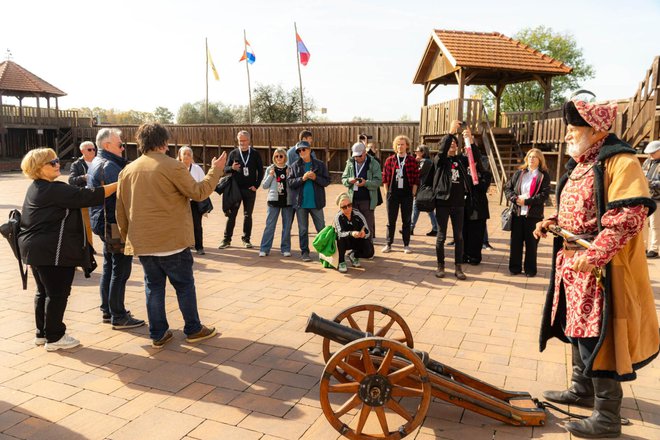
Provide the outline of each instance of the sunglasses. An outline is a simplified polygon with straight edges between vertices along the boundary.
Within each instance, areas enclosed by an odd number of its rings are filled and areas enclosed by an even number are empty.
[[[282,155],[276,155],[273,157],[278,158],[283,158],[286,156]]]
[[[353,205],[350,203],[342,206],[340,206],[340,209],[344,210],[350,208],[352,208]]]
[[[88,152],[92,152],[96,150],[93,148],[87,148],[86,151]]]
[[[56,158],[46,163],[47,164],[53,167],[54,167],[59,164],[60,164],[60,162],[59,158]]]

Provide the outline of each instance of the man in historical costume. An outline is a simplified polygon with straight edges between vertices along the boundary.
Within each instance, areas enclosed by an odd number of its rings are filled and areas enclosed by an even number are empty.
[[[575,241],[557,237],[554,241],[552,273],[543,313],[540,336],[540,350],[544,350],[549,339],[555,337],[572,345],[572,385],[565,391],[546,391],[543,397],[554,402],[594,408],[592,415],[585,419],[567,423],[565,428],[575,436],[585,438],[618,437],[621,432],[620,412],[623,393],[620,382],[634,380],[638,369],[650,363],[658,354],[660,343],[658,324],[641,231],[647,216],[655,210],[656,204],[649,196],[648,186],[635,152],[630,146],[608,132],[616,116],[616,104],[595,104],[575,99],[563,105],[564,120],[567,125],[567,151],[571,158],[566,167],[568,171],[557,184],[558,212],[538,223],[534,235],[545,237],[548,229],[555,225],[591,243],[588,249],[578,246]]]

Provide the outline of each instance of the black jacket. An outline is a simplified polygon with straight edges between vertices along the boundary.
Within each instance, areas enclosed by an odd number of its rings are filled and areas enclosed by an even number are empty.
[[[117,182],[119,177],[119,173],[126,167],[128,161],[122,157],[101,149],[93,161],[88,172],[90,176],[90,187],[98,187],[102,185]],[[94,206],[90,209],[90,218],[92,231],[104,241],[105,233],[105,223],[117,223],[116,216],[116,193],[104,200],[105,206],[105,214],[107,214],[107,220],[104,215],[104,205]]]
[[[224,171],[225,171],[225,176],[231,174],[240,189],[246,189],[252,187],[259,188],[262,181],[264,172],[262,159],[259,152],[251,146],[249,149],[249,157],[247,161],[247,167],[249,171],[249,176],[244,175],[243,167],[244,165],[241,156],[241,150],[237,147],[229,153]],[[237,171],[233,170],[232,166],[237,161],[242,167]],[[247,157],[247,154],[243,153],[243,157]]]
[[[290,204],[296,209],[300,208],[302,204],[303,192],[303,187],[305,183],[302,178],[305,173],[304,160],[298,159],[293,165],[289,167],[287,178],[287,187],[289,190],[288,195]],[[330,177],[326,165],[322,162],[318,160],[312,159],[312,164],[311,171],[316,172],[316,179],[312,181],[314,190],[316,205],[317,210],[325,207],[326,202],[325,189],[330,183]]]
[[[525,205],[529,206],[526,218],[541,219],[544,217],[544,205],[550,194],[550,174],[546,171],[541,171],[542,178],[541,183],[530,197],[525,200]],[[517,207],[514,211],[514,215],[520,215],[520,207],[515,204],[517,198],[521,193],[522,175],[528,170],[518,170],[506,184],[504,190],[506,198]]]
[[[88,166],[83,157],[81,157],[75,161],[71,164],[71,168],[68,183],[75,186],[82,187],[87,186],[87,179],[86,175],[88,170]]]
[[[89,267],[90,255],[87,248],[88,244],[80,208],[93,206],[102,203],[104,196],[104,188],[80,188],[57,181],[51,182],[39,179],[34,181],[28,188],[22,209],[21,228],[18,240],[22,258],[24,263],[36,266],[74,266]]]

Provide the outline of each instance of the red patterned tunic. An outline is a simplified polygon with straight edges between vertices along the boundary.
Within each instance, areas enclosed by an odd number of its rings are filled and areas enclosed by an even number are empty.
[[[590,272],[576,272],[572,268],[576,260],[585,253],[589,263],[598,267],[604,267],[623,246],[642,229],[646,215],[646,207],[619,208],[608,210],[601,219],[602,230],[598,233],[596,201],[594,191],[594,165],[604,140],[595,144],[580,156],[561,194],[559,205],[558,214],[550,218],[556,220],[560,227],[575,234],[589,234],[596,235],[589,249],[577,251],[570,257],[566,256],[563,249],[559,251],[556,258],[555,289],[553,300],[552,323],[555,319],[560,296],[560,288],[563,282],[566,299],[566,323],[565,334],[570,337],[586,338],[600,336],[603,301],[603,290],[598,286],[595,276]]]

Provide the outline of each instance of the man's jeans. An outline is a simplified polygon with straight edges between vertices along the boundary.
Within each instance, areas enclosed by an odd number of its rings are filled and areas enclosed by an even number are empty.
[[[126,317],[126,310],[124,305],[126,284],[131,274],[133,256],[118,253],[114,254],[107,251],[104,245],[104,254],[103,269],[100,281],[100,290],[101,304],[100,308],[103,313],[110,313],[112,317],[112,323],[114,324]]]
[[[420,211],[417,206],[415,199],[413,202],[413,206],[411,222],[411,232],[414,231],[417,222],[420,215]],[[435,215],[434,210],[427,212],[432,226],[432,231],[438,232],[438,227],[437,220]]]
[[[278,218],[281,212],[282,224],[282,232],[280,248],[281,252],[291,252],[291,240],[290,235],[293,217],[293,207],[289,206],[283,207],[276,207],[268,205],[267,208],[267,213],[266,224],[260,247],[260,252],[270,253],[273,244],[274,236]]]
[[[187,335],[191,335],[200,331],[202,327],[199,317],[196,300],[196,293],[192,269],[193,259],[190,249],[186,249],[176,254],[164,257],[150,256],[140,256],[139,260],[143,267],[150,337],[153,341],[161,339],[169,328],[166,315],[165,300],[165,294],[166,278],[170,281],[176,292],[178,304],[185,323],[183,331]]]
[[[251,237],[252,227],[252,215],[256,198],[256,192],[246,188],[247,189],[240,189],[241,197],[241,201],[243,205],[243,212],[244,216],[243,223],[243,231],[242,240],[245,242],[249,242]],[[238,206],[236,209],[232,209],[227,221],[224,234],[224,240],[230,242],[231,242],[238,212]]]
[[[314,209],[308,208],[300,208],[296,210],[296,215],[298,219],[299,239],[301,254],[309,254],[308,222],[309,220],[308,215],[311,215],[314,224],[318,234],[325,226],[323,209],[315,208]]]

